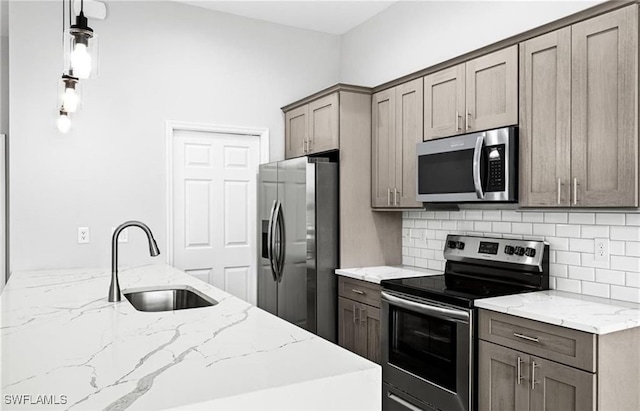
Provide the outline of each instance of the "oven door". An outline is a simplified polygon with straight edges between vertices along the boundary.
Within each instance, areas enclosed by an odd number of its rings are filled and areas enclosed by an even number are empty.
[[[513,126],[505,128],[427,141],[417,145],[417,170],[416,177],[417,200],[424,202],[469,202],[490,201],[509,202],[517,200],[516,188],[517,176],[517,143],[516,130]]]
[[[472,310],[459,308],[417,298],[385,289],[382,293],[382,355],[383,381],[393,387],[437,409],[452,411],[470,411],[472,396],[471,392],[473,373]]]

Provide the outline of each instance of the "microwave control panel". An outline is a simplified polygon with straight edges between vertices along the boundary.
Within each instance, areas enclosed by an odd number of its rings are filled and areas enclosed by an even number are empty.
[[[505,144],[490,146],[485,147],[485,152],[488,163],[487,173],[488,171],[487,185],[485,191],[490,192],[501,192],[505,190]]]

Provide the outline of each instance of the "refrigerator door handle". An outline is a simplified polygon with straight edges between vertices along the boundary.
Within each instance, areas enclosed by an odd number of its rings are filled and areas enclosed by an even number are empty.
[[[274,227],[276,214],[277,205],[277,201],[274,200],[273,204],[271,209],[269,222],[267,236],[267,247],[268,257],[273,278],[276,283],[278,281],[277,274],[277,270],[276,265],[274,261],[274,257],[275,257],[273,248],[274,244]]]
[[[279,203],[276,212],[276,224],[278,228],[279,232],[279,243],[277,261],[279,282],[281,282],[283,277],[283,272],[285,263],[286,251],[286,241],[285,226],[284,217],[282,209],[282,205],[283,204]]]

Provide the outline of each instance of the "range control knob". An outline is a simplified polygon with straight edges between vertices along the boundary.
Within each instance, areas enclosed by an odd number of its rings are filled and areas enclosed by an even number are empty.
[[[457,247],[457,242],[455,241],[447,241],[447,248],[454,249],[458,248]]]
[[[504,249],[504,253],[508,255],[513,255],[514,253],[514,247],[509,245],[506,245]]]
[[[536,250],[534,248],[530,248],[528,246],[525,250],[525,255],[528,257],[535,257],[536,253]]]
[[[464,250],[465,246],[465,243],[461,241],[458,241],[456,245],[457,249],[462,250]]]
[[[525,248],[520,246],[516,246],[514,251],[516,255],[521,256],[523,256],[525,253]]]

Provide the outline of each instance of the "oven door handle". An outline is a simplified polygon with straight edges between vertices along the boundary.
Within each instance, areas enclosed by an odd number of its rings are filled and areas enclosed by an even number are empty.
[[[484,132],[478,136],[476,140],[475,147],[473,155],[473,179],[475,191],[476,195],[478,199],[484,199],[484,193],[482,189],[481,177],[480,173],[482,148],[484,142],[485,136]]]
[[[407,310],[450,321],[453,320],[468,323],[470,317],[468,311],[459,310],[436,306],[429,305],[417,302],[404,298],[400,298],[390,294],[389,292],[381,291],[382,300],[393,305]]]

